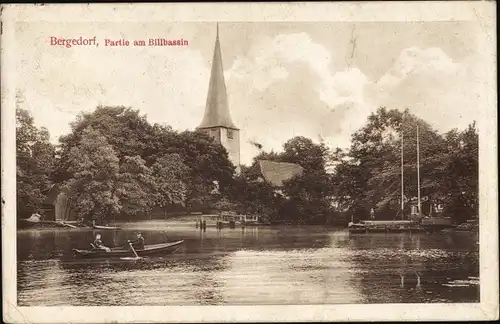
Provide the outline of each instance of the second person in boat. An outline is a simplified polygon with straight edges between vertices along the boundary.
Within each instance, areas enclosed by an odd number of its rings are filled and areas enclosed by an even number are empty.
[[[145,247],[144,238],[141,233],[137,233],[137,239],[134,241],[130,241],[129,239],[128,243],[133,245],[134,249],[137,250],[143,250]]]
[[[110,252],[111,250],[111,249],[105,246],[102,241],[101,239],[101,235],[99,234],[96,235],[96,236],[93,244],[96,249],[105,250],[103,251]]]

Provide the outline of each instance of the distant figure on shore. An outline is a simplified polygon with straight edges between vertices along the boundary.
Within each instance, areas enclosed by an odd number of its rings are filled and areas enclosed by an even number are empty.
[[[145,246],[145,240],[141,233],[137,233],[137,239],[134,241],[130,241],[129,239],[128,243],[130,243],[133,245],[134,249],[143,250],[144,250]]]
[[[373,208],[371,208],[370,213],[370,219],[373,220],[375,219],[375,213]]]
[[[94,248],[105,250],[106,252],[110,252],[111,250],[110,248],[106,247],[103,243],[101,239],[101,235],[99,234],[97,234],[93,244],[96,247]]]

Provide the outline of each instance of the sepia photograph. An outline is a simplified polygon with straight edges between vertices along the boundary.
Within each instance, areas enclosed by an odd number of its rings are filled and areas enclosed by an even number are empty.
[[[464,19],[312,19],[261,19],[242,13],[244,6],[212,4],[211,10],[229,10],[209,18],[202,5],[190,7],[195,19],[152,12],[167,12],[170,6],[152,5],[131,10],[118,5],[83,5],[81,17],[71,12],[71,5],[6,6],[2,39],[2,188],[8,188],[9,195],[2,194],[2,236],[4,277],[11,272],[9,311],[12,322],[38,322],[34,310],[82,307],[120,310],[139,305],[143,315],[89,315],[40,317],[40,322],[154,321],[148,306],[177,309],[188,306],[214,306],[241,307],[241,315],[189,317],[189,309],[169,318],[175,322],[203,320],[242,321],[294,320],[282,314],[251,317],[249,306],[261,309],[309,307],[309,319],[297,314],[299,320],[396,319],[388,307],[421,310],[406,320],[423,318],[427,306],[434,319],[446,319],[432,305],[454,312],[451,306],[472,307],[469,315],[498,320],[498,257],[497,162],[496,123],[494,20],[486,22],[472,5]],[[363,307],[380,306],[377,316],[360,317],[363,308],[344,309],[342,318],[331,315],[336,307]],[[314,314],[314,307],[334,307],[320,316]],[[495,6],[477,2],[483,13]],[[56,14],[68,13],[70,19],[56,18]],[[468,3],[456,2],[457,10]]]

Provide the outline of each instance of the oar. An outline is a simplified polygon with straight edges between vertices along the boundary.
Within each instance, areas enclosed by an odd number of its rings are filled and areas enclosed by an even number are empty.
[[[136,257],[136,259],[141,259],[141,257],[139,257],[137,253],[133,247],[133,244],[131,243],[129,243],[129,245],[131,248]]]

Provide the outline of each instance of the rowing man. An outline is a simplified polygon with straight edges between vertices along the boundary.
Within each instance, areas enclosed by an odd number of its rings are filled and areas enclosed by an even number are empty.
[[[132,244],[134,248],[135,249],[140,250],[144,250],[145,246],[144,242],[144,238],[141,233],[137,233],[137,239],[134,241],[128,241],[128,243]]]

